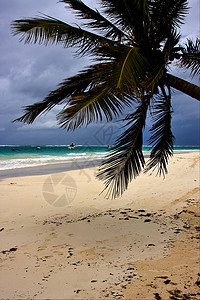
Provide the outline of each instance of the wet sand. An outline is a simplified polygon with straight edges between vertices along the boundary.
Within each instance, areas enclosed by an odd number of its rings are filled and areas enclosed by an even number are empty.
[[[1,253],[0,290],[2,299],[122,299],[198,299],[200,282],[199,275],[199,253],[200,249],[199,232],[200,228],[199,219],[199,152],[182,153],[175,154],[169,165],[169,173],[165,180],[153,175],[142,175],[130,184],[129,188],[121,198],[113,200],[106,199],[104,194],[100,194],[104,185],[95,178],[96,167],[53,174],[9,178],[1,180],[0,220]]]

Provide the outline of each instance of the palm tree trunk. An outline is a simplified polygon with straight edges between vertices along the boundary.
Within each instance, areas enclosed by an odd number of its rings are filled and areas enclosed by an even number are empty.
[[[167,73],[166,76],[166,80],[167,82],[171,87],[176,89],[194,98],[195,99],[200,101],[200,87],[182,79]]]

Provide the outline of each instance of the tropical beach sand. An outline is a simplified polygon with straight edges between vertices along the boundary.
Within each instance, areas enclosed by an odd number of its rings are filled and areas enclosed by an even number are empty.
[[[200,243],[198,234],[200,230],[199,217],[199,152],[194,152],[176,153],[169,163],[169,172],[165,179],[149,174],[143,174],[131,183],[127,191],[119,199],[111,200],[106,199],[104,194],[100,194],[104,185],[95,178],[96,168],[85,169],[45,175],[19,177],[3,179],[0,183],[1,192],[0,209],[1,264],[0,279],[0,293],[2,299],[97,299],[101,298],[150,299],[200,299],[199,259]]]

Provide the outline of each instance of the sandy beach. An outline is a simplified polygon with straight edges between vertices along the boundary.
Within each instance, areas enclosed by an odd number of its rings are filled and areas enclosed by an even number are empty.
[[[0,182],[1,195],[0,204],[0,257],[1,261],[0,280],[0,299],[105,299],[200,299],[200,291],[199,262],[200,246],[199,233],[200,229],[199,218],[199,151],[175,153],[169,163],[168,174],[164,180],[154,174],[142,174],[130,184],[128,189],[120,198],[113,200],[105,198],[105,193],[101,193],[104,184],[95,178],[97,167],[43,175],[6,178]]]

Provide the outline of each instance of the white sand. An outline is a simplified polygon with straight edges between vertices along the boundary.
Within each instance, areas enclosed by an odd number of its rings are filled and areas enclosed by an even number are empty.
[[[101,193],[104,185],[95,178],[96,168],[77,170],[49,175],[10,178],[4,179],[1,183],[0,218],[1,254],[0,289],[1,299],[75,299],[102,298],[155,299],[157,293],[165,299],[169,297],[171,291],[178,289],[180,295],[195,293],[197,298],[198,288],[197,282],[199,245],[199,241],[197,236],[198,214],[197,204],[199,199],[199,152],[189,152],[174,155],[169,164],[169,173],[165,179],[153,175],[143,174],[131,183],[128,189],[120,199],[108,200]],[[164,283],[167,279],[171,282]]]

